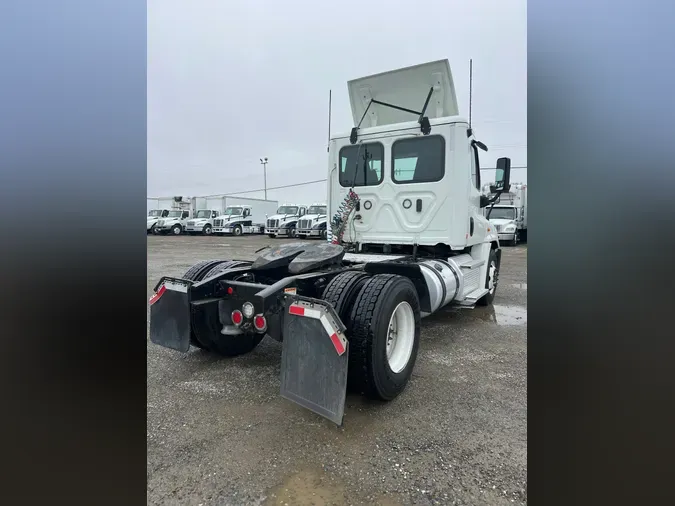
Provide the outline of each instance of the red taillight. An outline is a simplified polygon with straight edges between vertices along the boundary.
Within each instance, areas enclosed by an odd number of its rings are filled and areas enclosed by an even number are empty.
[[[232,287],[228,287],[227,289],[227,293],[228,295],[232,295],[234,293],[234,289]]]
[[[253,321],[255,329],[261,332],[267,329],[267,325],[266,319],[263,315],[259,314],[254,317],[254,321]]]
[[[233,324],[238,326],[239,324],[240,326],[243,321],[243,315],[240,310],[236,310],[232,312],[231,317]]]

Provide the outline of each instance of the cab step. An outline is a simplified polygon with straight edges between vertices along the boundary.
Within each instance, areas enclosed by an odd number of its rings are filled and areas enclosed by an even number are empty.
[[[489,290],[486,288],[478,288],[467,295],[463,301],[459,302],[459,306],[474,306],[478,300],[487,294]]]
[[[459,265],[461,269],[475,269],[480,267],[484,265],[485,264],[485,260],[479,259],[473,259],[469,261]]]

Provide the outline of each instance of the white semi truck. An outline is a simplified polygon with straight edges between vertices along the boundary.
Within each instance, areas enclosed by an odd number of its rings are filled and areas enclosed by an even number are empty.
[[[155,208],[148,211],[147,222],[147,233],[158,233],[158,222],[163,219],[170,219],[170,221],[174,221],[176,219],[181,219],[184,214],[184,211],[190,211],[190,201],[186,202],[183,197],[173,197],[169,198],[165,198],[151,199],[155,201]]]
[[[200,197],[195,199],[193,217],[186,222],[185,232],[191,235],[201,234],[206,235],[211,235],[213,227],[213,220],[223,213],[227,206],[226,197],[221,196],[219,197]]]
[[[306,206],[299,205],[288,203],[284,203],[276,210],[276,214],[268,217],[265,224],[265,231],[269,237],[274,238],[278,236],[295,238],[297,234],[297,221],[306,214],[307,210]]]
[[[259,234],[264,233],[266,217],[275,213],[278,207],[278,202],[276,201],[253,199],[238,199],[244,203],[230,204],[225,210],[223,214],[214,220],[213,229],[213,234],[225,234],[238,236],[244,234]]]
[[[192,199],[180,197],[175,197],[173,201],[173,208],[165,215],[158,219],[153,230],[154,234],[164,234],[179,235],[183,233],[187,222],[191,217],[192,213]]]
[[[232,207],[248,205],[255,209],[256,204],[267,202],[263,200],[229,196],[219,196],[217,197],[202,197],[193,199],[194,218],[187,221],[185,231],[192,235],[198,234],[209,235],[213,234],[214,223],[216,219],[224,215],[227,209]]]
[[[316,203],[309,206],[306,215],[299,220],[297,226],[297,236],[300,238],[316,237],[324,239],[327,237],[327,207],[326,203]]]
[[[254,261],[214,260],[197,263],[181,277],[161,277],[150,300],[150,341],[186,353],[192,345],[229,357],[250,352],[267,336],[281,342],[281,395],[341,425],[347,388],[377,399],[392,400],[408,385],[420,347],[421,319],[450,304],[462,307],[492,304],[498,286],[501,254],[497,233],[482,213],[509,186],[510,159],[499,158],[492,198],[481,194],[479,150],[488,150],[459,112],[451,71],[447,59],[358,79],[347,83],[355,127],[348,134],[331,137],[329,148],[327,196],[330,242],[299,241],[267,248]]]
[[[493,207],[485,209],[485,215],[496,228],[500,241],[515,247],[519,242],[527,240],[527,220],[528,216],[527,201],[527,185],[520,183],[512,183],[508,192],[504,192],[499,195]],[[490,184],[483,186],[483,193],[491,197],[495,195],[490,190]]]

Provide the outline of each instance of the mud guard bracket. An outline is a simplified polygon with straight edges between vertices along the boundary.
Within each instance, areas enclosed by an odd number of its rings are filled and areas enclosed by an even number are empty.
[[[281,396],[298,404],[340,425],[343,421],[347,382],[348,360],[348,344],[345,334],[345,327],[331,305],[324,301],[298,296],[287,296],[284,306],[282,357],[281,370]]]
[[[156,344],[183,352],[188,352],[190,345],[190,313],[189,288],[192,282],[176,278],[163,277],[158,284],[154,294],[150,299],[150,341]]]

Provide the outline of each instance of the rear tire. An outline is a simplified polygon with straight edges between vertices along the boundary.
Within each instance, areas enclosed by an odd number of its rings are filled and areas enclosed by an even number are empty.
[[[228,336],[220,333],[222,326],[219,317],[218,304],[210,304],[191,308],[191,322],[192,330],[190,339],[191,345],[225,356],[234,356],[249,352],[263,339],[264,335],[249,336],[245,335]],[[241,263],[236,261],[219,260],[200,262],[189,269],[183,277],[193,281],[200,281],[231,268],[236,264]]]
[[[350,389],[365,393],[369,397],[384,400],[392,400],[402,392],[409,381],[416,360],[420,333],[420,306],[417,292],[413,284],[409,279],[402,276],[387,274],[379,274],[368,279],[359,292],[353,305],[348,325],[349,353],[348,382]],[[395,335],[392,323],[393,321],[399,334]],[[389,357],[389,349],[394,351]]]
[[[225,263],[229,263],[229,261],[223,260],[209,260],[200,262],[189,268],[183,276],[183,279],[194,281],[200,281],[203,277],[206,274],[215,267]],[[205,349],[206,347],[197,336],[195,329],[195,323],[202,317],[201,308],[199,309],[191,308],[191,326],[192,330],[190,334],[190,344],[201,349]]]
[[[485,287],[490,290],[487,294],[477,301],[475,305],[484,306],[491,305],[495,297],[499,274],[499,268],[500,264],[495,249],[491,249],[488,261],[488,267],[486,276]]]
[[[321,298],[332,305],[338,315],[343,322],[348,322],[356,297],[363,286],[370,276],[364,272],[358,271],[348,271],[338,275],[331,280],[325,288]]]
[[[222,325],[220,321],[218,304],[210,304],[200,307],[197,317],[193,318],[193,327],[195,336],[203,348],[223,356],[231,357],[241,355],[251,351],[264,339],[264,334],[253,334],[227,335],[221,334]],[[235,266],[241,262],[227,261],[215,265],[205,271],[199,280],[206,279]]]

